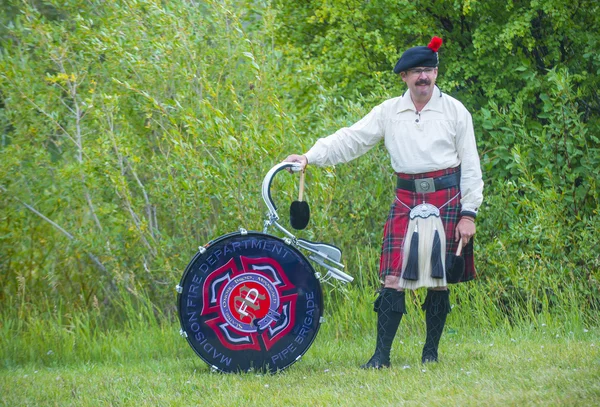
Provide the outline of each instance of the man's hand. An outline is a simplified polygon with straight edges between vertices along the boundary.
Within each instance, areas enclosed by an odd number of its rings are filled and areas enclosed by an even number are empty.
[[[463,242],[463,246],[467,244],[472,237],[476,232],[476,228],[475,221],[473,218],[466,216],[462,216],[455,229],[455,241],[459,241],[462,237]]]
[[[297,163],[301,165],[303,170],[308,165],[308,161],[306,157],[307,156],[301,155],[293,154],[288,156],[285,160],[282,161],[287,162]]]

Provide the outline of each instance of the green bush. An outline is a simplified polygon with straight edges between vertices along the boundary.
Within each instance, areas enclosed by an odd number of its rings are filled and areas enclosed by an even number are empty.
[[[446,39],[441,52],[440,87],[461,99],[473,113],[486,182],[485,201],[478,223],[477,252],[480,282],[454,290],[457,302],[494,300],[498,314],[522,319],[541,311],[559,312],[580,311],[591,318],[598,307],[598,186],[595,176],[598,166],[598,57],[596,52],[599,8],[593,1],[574,7],[565,1],[537,2],[360,2],[150,1],[35,1],[26,3],[9,0],[0,12],[0,306],[14,306],[20,319],[53,307],[76,310],[94,309],[112,320],[121,313],[122,296],[130,296],[169,316],[174,312],[173,288],[199,245],[241,227],[260,231],[264,214],[259,185],[268,169],[291,153],[306,151],[317,139],[359,119],[376,104],[405,90],[390,70],[402,49],[427,42],[434,33]],[[335,243],[343,249],[347,269],[357,279],[347,292],[327,292],[334,305],[353,300],[369,301],[378,284],[377,271],[382,228],[391,202],[394,178],[384,146],[347,165],[308,171],[306,194],[314,214],[303,237]],[[274,185],[281,207],[294,199],[295,187],[292,177],[281,176]],[[490,312],[481,310],[480,321]]]

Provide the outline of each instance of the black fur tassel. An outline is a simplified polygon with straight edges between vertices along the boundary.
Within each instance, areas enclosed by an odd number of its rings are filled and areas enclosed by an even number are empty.
[[[441,255],[441,243],[437,229],[434,235],[433,245],[431,255],[431,264],[432,266],[431,277],[440,279],[444,277],[444,272]]]
[[[415,281],[418,280],[418,270],[419,266],[418,257],[418,244],[419,238],[418,233],[416,228],[412,235],[411,240],[409,254],[407,261],[406,267],[402,276],[403,279]]]

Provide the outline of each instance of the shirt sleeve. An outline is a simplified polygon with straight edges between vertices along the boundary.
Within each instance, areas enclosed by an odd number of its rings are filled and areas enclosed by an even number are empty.
[[[461,162],[461,213],[476,216],[479,208],[483,200],[483,182],[479,156],[478,154],[471,115],[465,108],[462,113],[459,113],[459,118],[457,124],[457,132],[456,145],[459,158]]]
[[[307,158],[309,164],[319,166],[326,166],[349,162],[367,152],[383,138],[382,113],[382,106],[377,106],[371,110],[371,112],[350,127],[343,128],[331,135],[327,137],[319,139],[309,151],[304,154]]]

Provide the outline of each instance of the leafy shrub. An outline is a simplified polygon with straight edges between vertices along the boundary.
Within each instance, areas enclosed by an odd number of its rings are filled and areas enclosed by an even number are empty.
[[[597,4],[573,8],[566,1],[524,3],[456,2],[336,2],[174,1],[166,3],[149,0],[136,2],[8,1],[0,13],[0,304],[18,304],[20,317],[26,317],[28,309],[99,307],[101,314],[118,315],[122,295],[148,299],[167,314],[174,311],[172,289],[198,245],[241,226],[260,231],[264,212],[259,189],[265,171],[290,153],[305,151],[319,138],[359,119],[376,104],[403,91],[401,83],[390,71],[402,48],[427,42],[433,33],[445,38],[439,86],[461,99],[474,114],[486,183],[486,200],[480,216],[477,242],[480,276],[478,288],[456,290],[459,302],[479,293],[489,293],[501,310],[516,316],[570,305],[585,312],[598,308],[598,187],[595,175],[598,165],[597,37]],[[311,226],[302,237],[333,242],[344,250],[346,267],[357,279],[348,298],[368,298],[378,285],[377,271],[381,231],[391,200],[394,177],[383,145],[348,165],[308,172],[306,195],[314,211]],[[275,184],[281,205],[294,199],[294,179],[282,177]],[[344,305],[344,293],[329,293]]]

